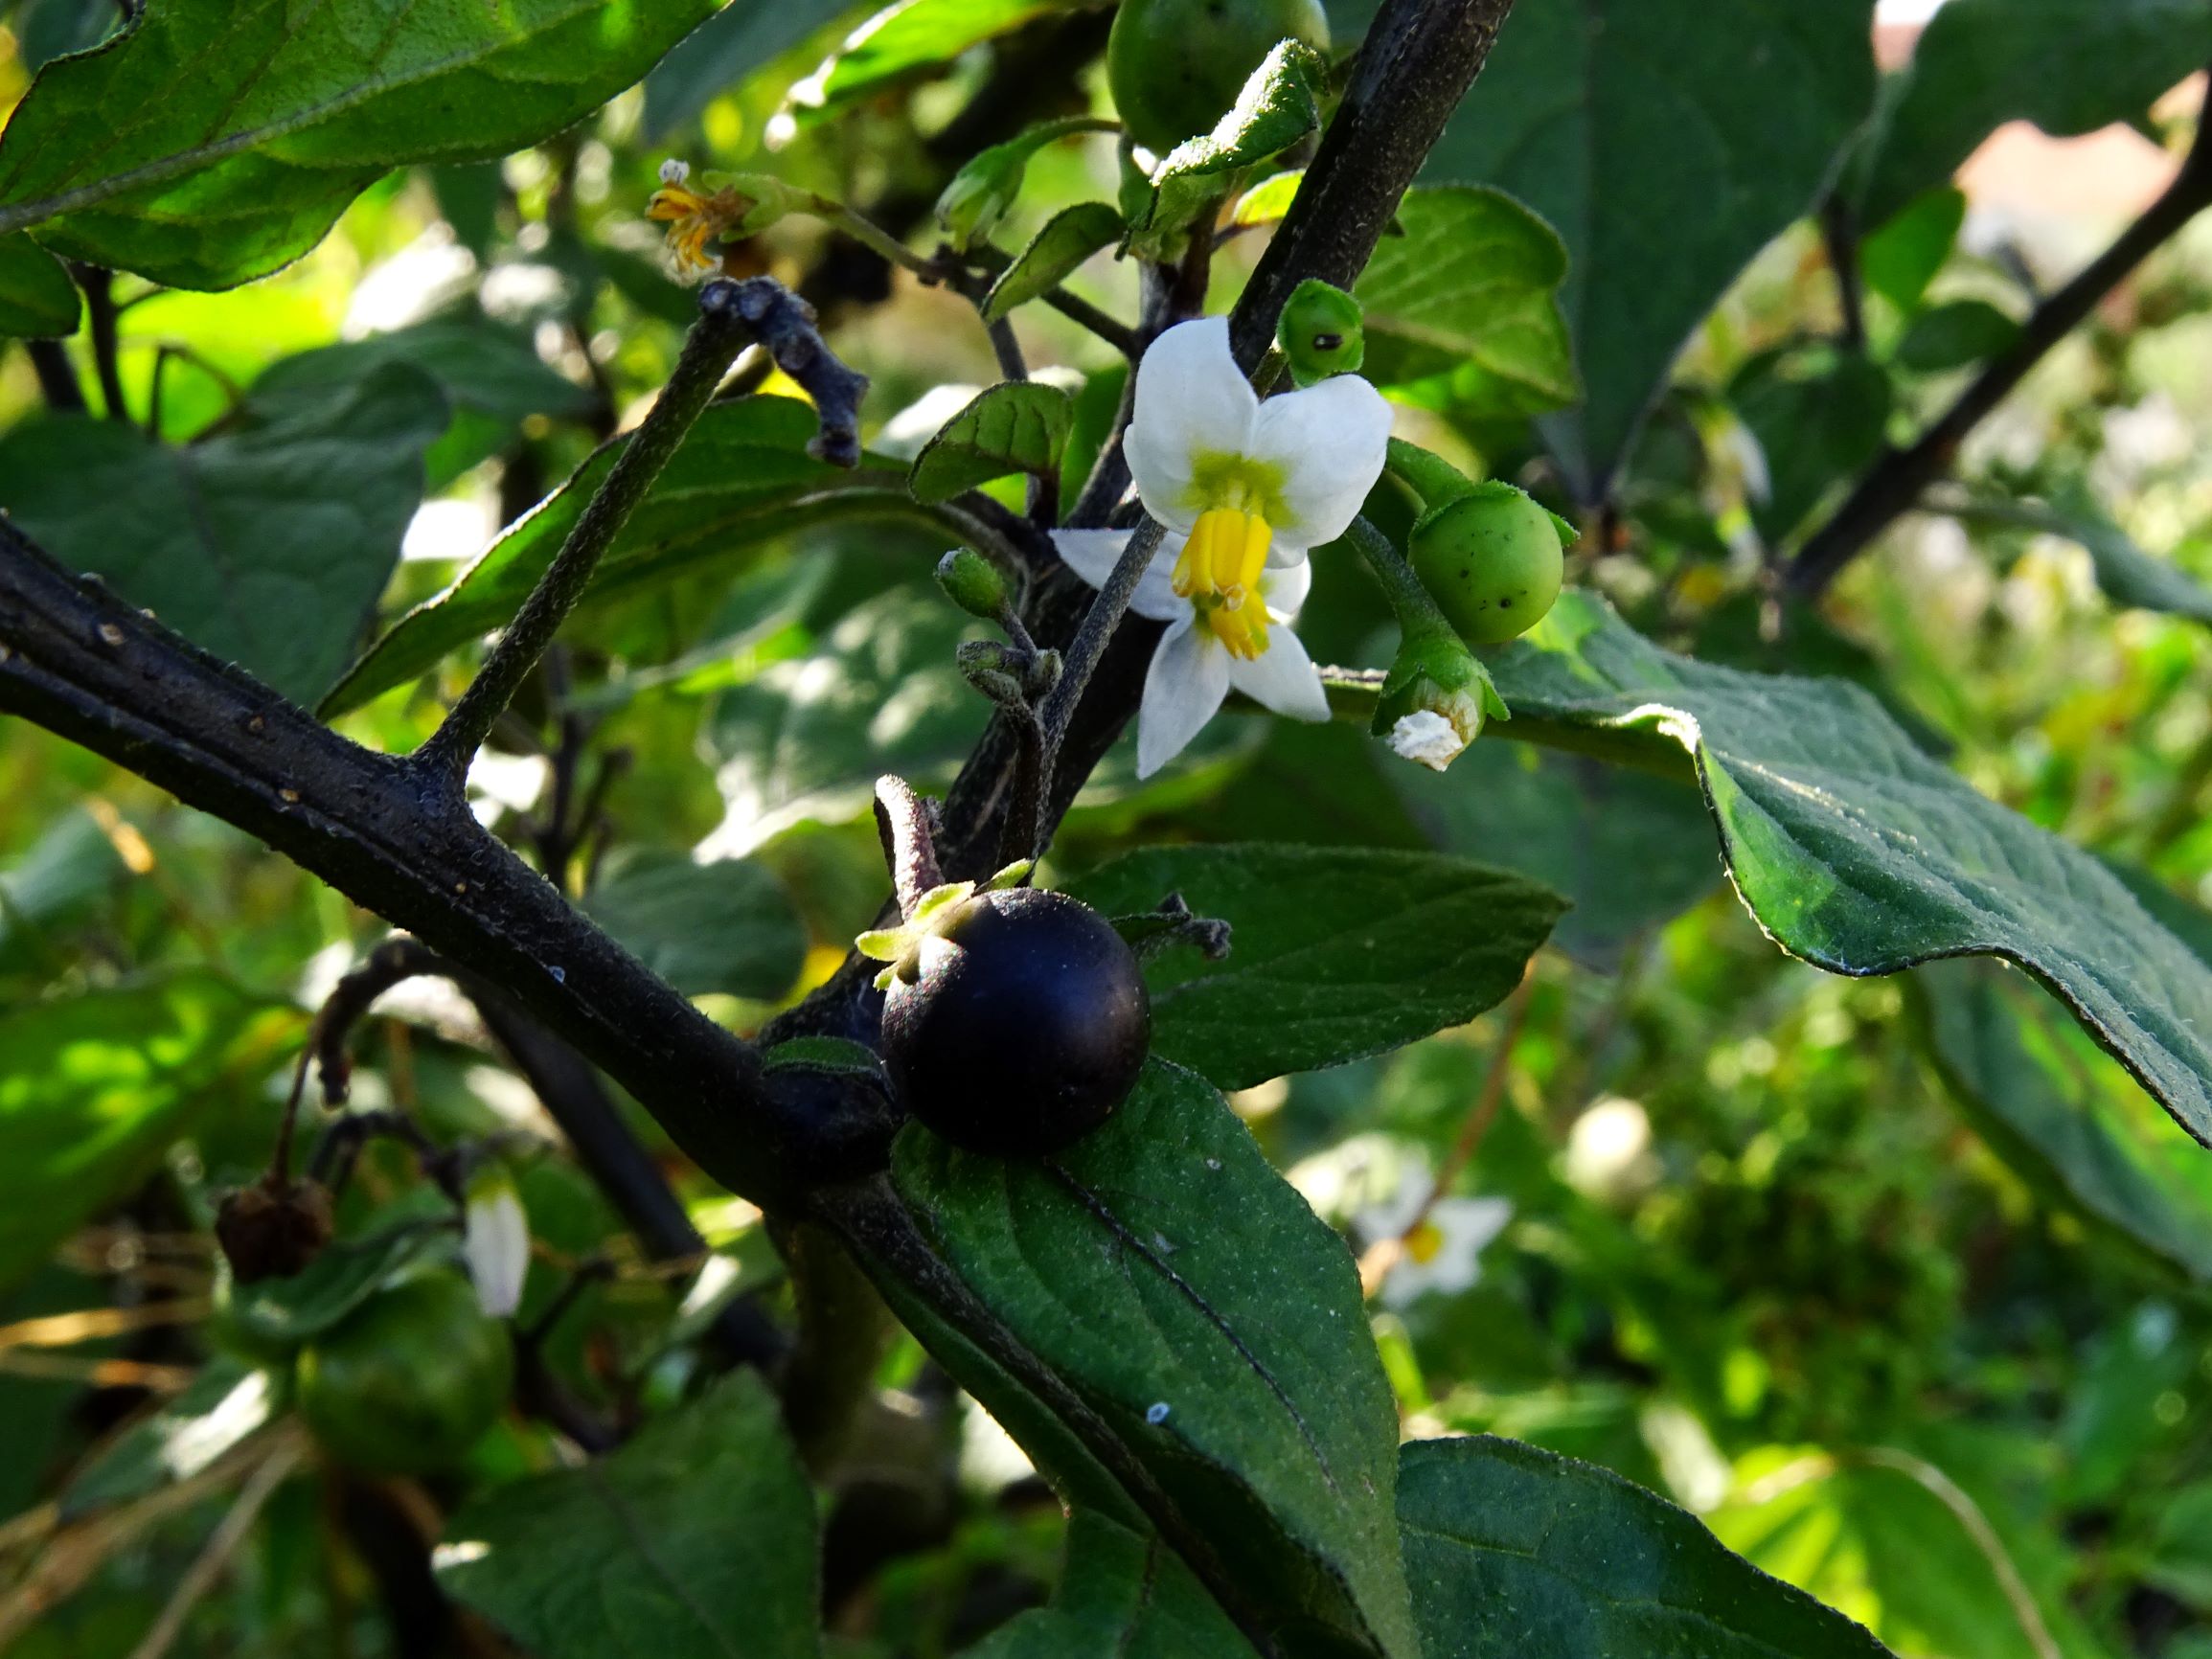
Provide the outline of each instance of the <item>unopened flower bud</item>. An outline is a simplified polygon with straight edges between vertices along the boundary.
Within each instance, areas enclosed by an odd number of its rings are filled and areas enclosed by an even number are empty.
[[[1508,719],[1511,714],[1483,667],[1460,639],[1440,629],[1405,639],[1384,683],[1371,728],[1373,735],[1385,739],[1399,756],[1442,772],[1475,739],[1489,719]]]
[[[953,249],[962,252],[988,239],[1015,204],[1023,183],[1027,160],[1036,146],[1019,139],[982,150],[958,170],[935,203],[937,223]]]
[[[990,561],[970,549],[961,548],[946,554],[935,569],[935,579],[949,599],[963,610],[985,621],[999,622],[1007,613],[1009,599],[1004,578]]]
[[[1301,283],[1285,306],[1278,322],[1277,337],[1297,386],[1306,387],[1334,375],[1359,370],[1364,359],[1363,308],[1351,295],[1315,278]]]

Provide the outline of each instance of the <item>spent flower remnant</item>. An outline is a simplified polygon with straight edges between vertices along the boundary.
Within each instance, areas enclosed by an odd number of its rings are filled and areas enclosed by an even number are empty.
[[[1388,404],[1367,381],[1346,374],[1262,401],[1231,355],[1226,319],[1207,318],[1176,326],[1154,341],[1142,360],[1125,450],[1140,499],[1167,533],[1130,604],[1139,615],[1169,624],[1149,671],[1140,715],[1138,774],[1150,777],[1189,743],[1234,688],[1279,713],[1310,721],[1328,718],[1326,696],[1309,655],[1288,627],[1310,587],[1307,552],[1344,534],[1383,468],[1391,418]],[[1054,537],[1064,558],[1086,581],[1102,586],[1128,540],[1127,532],[1067,531]]]

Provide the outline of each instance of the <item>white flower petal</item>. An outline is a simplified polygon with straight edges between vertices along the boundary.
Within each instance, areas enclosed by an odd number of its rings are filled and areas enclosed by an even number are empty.
[[[1230,679],[1227,653],[1198,627],[1187,608],[1183,618],[1171,625],[1159,644],[1149,670],[1140,709],[1137,777],[1148,779],[1182,751],[1216,713],[1227,694]]]
[[[1054,544],[1071,569],[1093,588],[1103,588],[1133,533],[1114,530],[1057,530],[1051,533]],[[1168,622],[1189,613],[1188,602],[1173,591],[1173,571],[1187,538],[1172,533],[1165,536],[1131,598],[1130,609],[1148,620]]]
[[[512,1316],[519,1305],[530,1262],[530,1247],[527,1218],[513,1186],[503,1179],[475,1183],[467,1206],[463,1250],[482,1310],[491,1318]]]
[[[1261,590],[1272,619],[1279,622],[1289,622],[1299,613],[1310,592],[1312,577],[1311,565],[1302,557],[1294,563],[1267,570],[1261,579]]]
[[[1383,468],[1392,418],[1389,403],[1362,377],[1346,375],[1270,398],[1261,405],[1253,425],[1251,456],[1283,467],[1283,496],[1293,521],[1273,526],[1276,535],[1270,561],[1289,564],[1310,548],[1334,540],[1348,528]]]
[[[1172,530],[1188,535],[1199,511],[1190,498],[1194,459],[1199,453],[1248,454],[1260,403],[1230,352],[1228,319],[1215,316],[1178,325],[1154,339],[1140,363],[1131,422],[1124,438],[1124,449],[1140,496],[1152,515]]]
[[[1255,661],[1229,659],[1227,669],[1230,685],[1276,713],[1304,721],[1322,722],[1332,717],[1324,687],[1305,648],[1288,626],[1277,625],[1270,630],[1267,648]]]

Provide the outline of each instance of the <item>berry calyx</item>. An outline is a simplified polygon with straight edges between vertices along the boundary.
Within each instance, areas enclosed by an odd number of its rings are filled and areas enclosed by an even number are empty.
[[[1060,1150],[1104,1123],[1133,1089],[1150,1042],[1150,1000],[1135,956],[1107,920],[1065,894],[1017,888],[981,894],[963,901],[958,914],[925,939],[888,985],[881,1029],[882,1054],[901,1101],[926,1126],[967,1150],[1000,1156],[1041,1156]]]
[[[1459,634],[1471,645],[1499,644],[1516,637],[1540,621],[1557,600],[1563,578],[1562,549],[1571,536],[1549,511],[1518,489],[1494,480],[1430,511],[1415,525],[1408,546],[1415,571]]]
[[[367,1473],[425,1474],[451,1466],[474,1444],[504,1409],[513,1379],[513,1351],[505,1326],[484,1315],[473,1288],[455,1272],[428,1271],[380,1291],[299,1352],[296,1375],[298,1408],[319,1443],[338,1461]]]
[[[1246,80],[1281,40],[1292,37],[1321,52],[1330,44],[1329,25],[1320,0],[1122,0],[1109,35],[1107,61],[1108,86],[1126,129],[1137,143],[1162,156],[1191,136],[1209,132],[1237,101]]]
[[[329,1193],[312,1179],[286,1182],[272,1176],[225,1195],[219,1206],[214,1227],[217,1241],[239,1284],[252,1284],[266,1279],[290,1277],[306,1268],[329,1242],[332,1232],[332,1212]]]

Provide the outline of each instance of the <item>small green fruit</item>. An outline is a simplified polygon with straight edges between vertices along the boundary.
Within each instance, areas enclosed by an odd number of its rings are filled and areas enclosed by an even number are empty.
[[[1162,156],[1187,138],[1209,131],[1235,103],[1247,79],[1281,40],[1293,37],[1321,52],[1329,47],[1329,27],[1320,0],[1122,0],[1109,35],[1107,64],[1109,88],[1125,127],[1136,142]]]
[[[1520,489],[1494,480],[1427,512],[1415,527],[1409,543],[1413,568],[1454,627],[1471,645],[1499,644],[1520,635],[1546,615],[1558,598],[1563,576],[1562,547],[1567,539],[1553,515]]]
[[[1277,337],[1296,384],[1305,388],[1333,375],[1358,371],[1364,360],[1363,309],[1351,295],[1318,279],[1309,279],[1298,285],[1284,307],[1278,323]]]
[[[318,1441],[337,1461],[367,1473],[424,1474],[449,1467],[467,1452],[504,1409],[513,1379],[513,1356],[507,1329],[482,1312],[471,1285],[451,1271],[420,1274],[379,1293],[300,1351],[296,1374],[298,1409]]]

